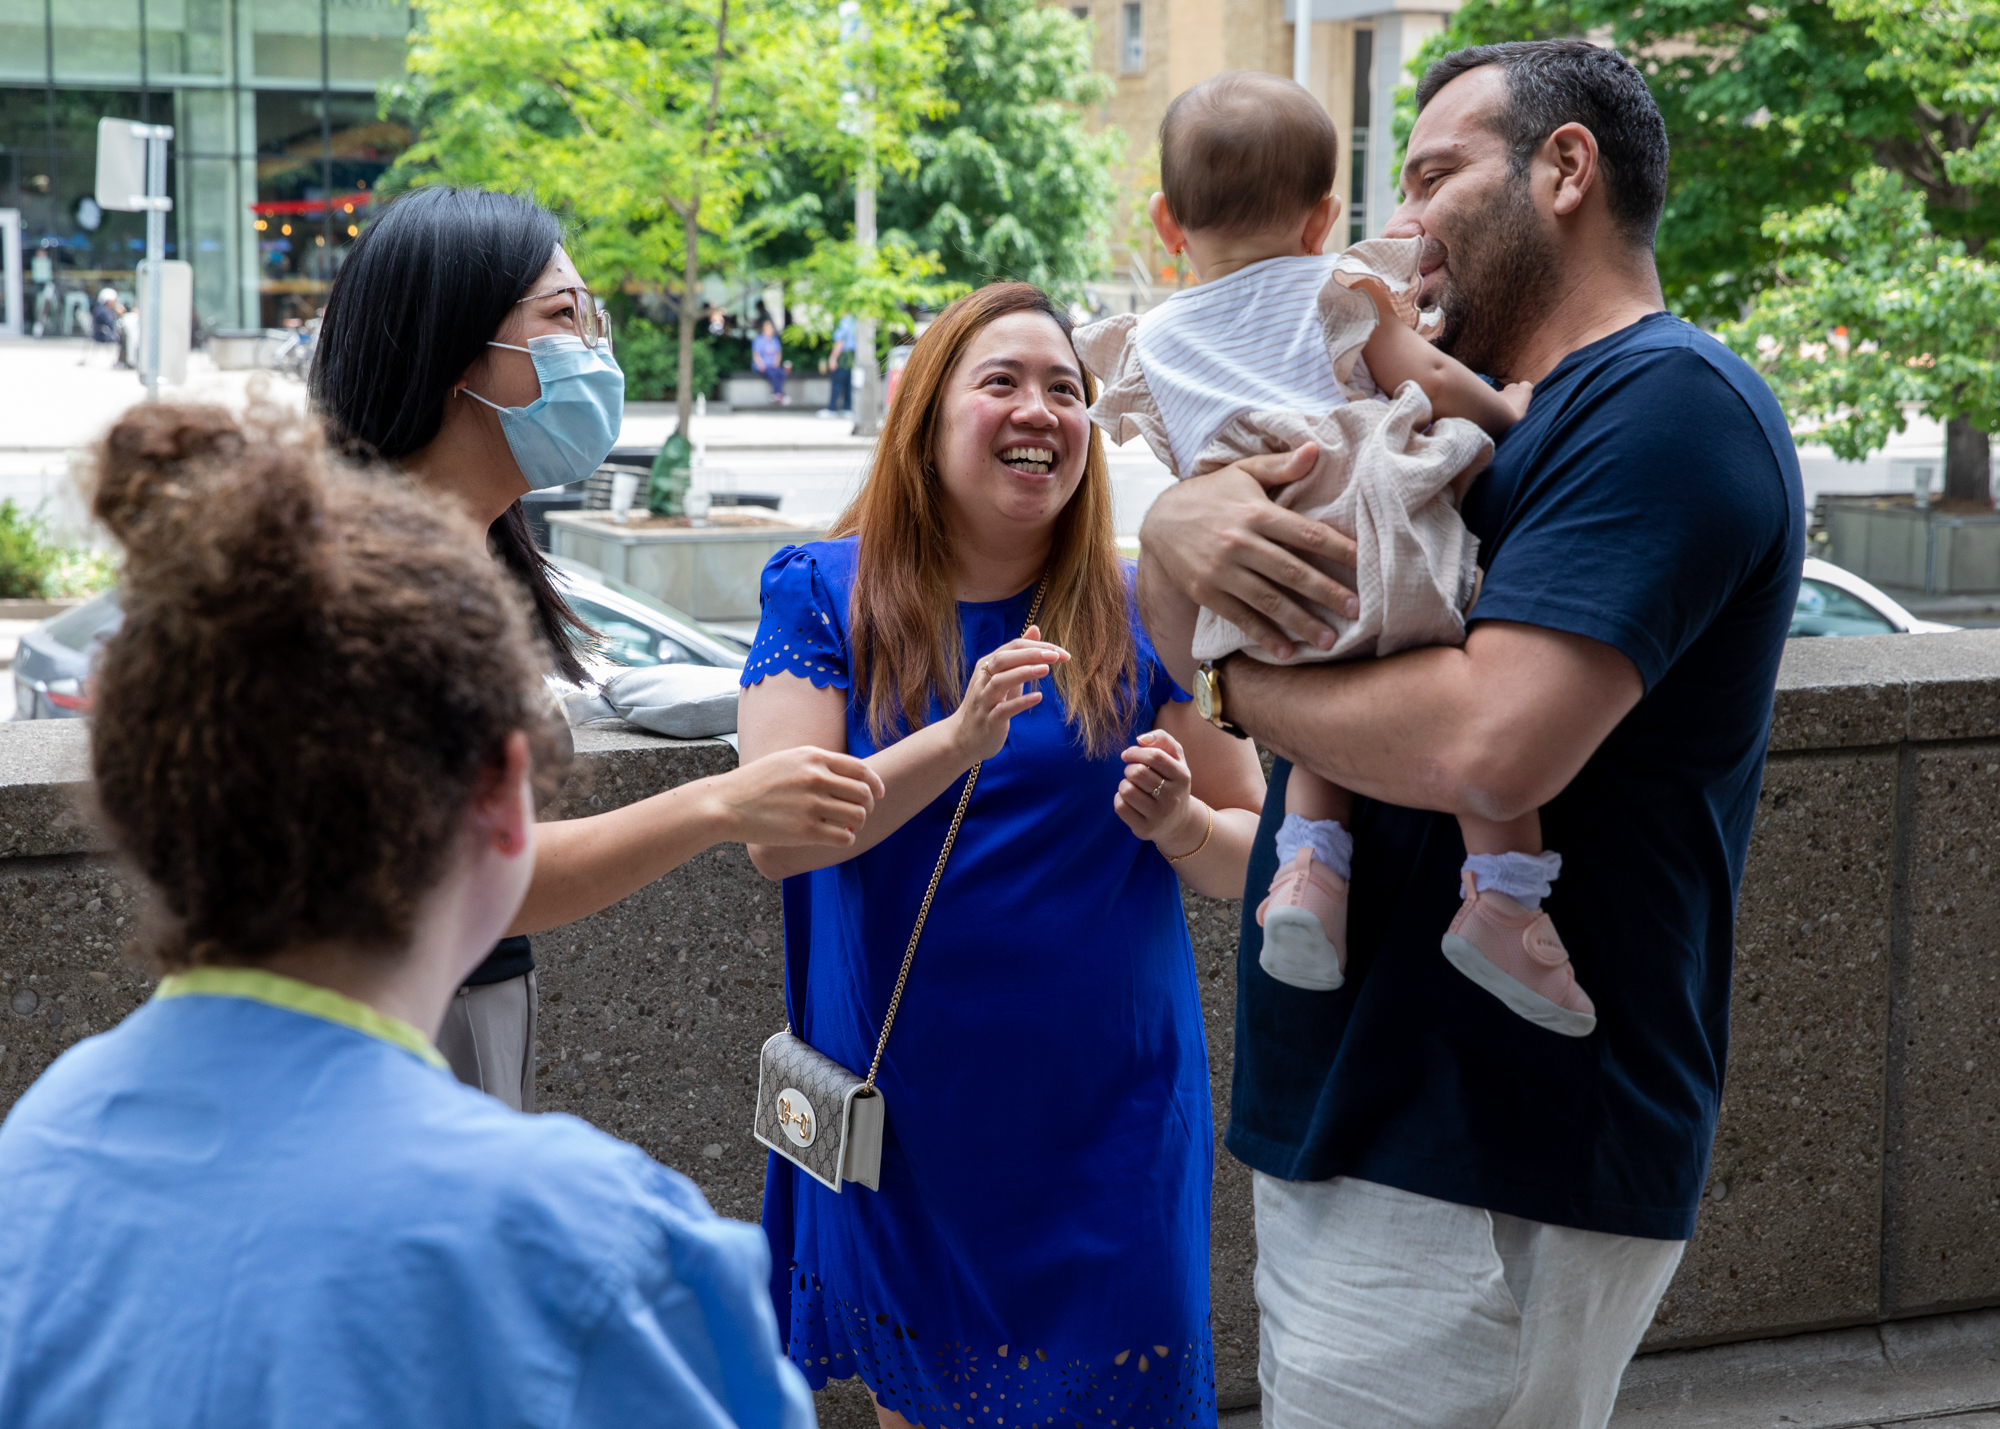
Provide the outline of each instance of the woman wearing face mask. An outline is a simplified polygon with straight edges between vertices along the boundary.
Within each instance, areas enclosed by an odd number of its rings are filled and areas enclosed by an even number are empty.
[[[489,548],[532,597],[538,630],[560,675],[581,678],[579,653],[590,634],[551,581],[549,563],[534,544],[519,499],[525,492],[584,480],[607,457],[619,434],[624,384],[594,302],[562,247],[556,219],[520,196],[439,187],[417,191],[389,204],[355,243],[333,285],[323,318],[311,380],[313,402],[337,443],[401,467],[432,492],[457,502],[487,529]],[[437,1041],[457,1076],[519,1109],[533,1110],[535,985],[528,934],[574,921],[616,902],[715,842],[747,841],[849,847],[882,786],[857,759],[808,746],[598,816],[549,824],[539,831],[534,878],[507,935],[471,975],[448,1011]]]

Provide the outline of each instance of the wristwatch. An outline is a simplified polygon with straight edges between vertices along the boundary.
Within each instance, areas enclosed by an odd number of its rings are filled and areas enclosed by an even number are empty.
[[[1202,661],[1197,670],[1192,693],[1197,713],[1205,720],[1226,733],[1238,738],[1248,738],[1245,732],[1225,719],[1221,669],[1212,661]]]

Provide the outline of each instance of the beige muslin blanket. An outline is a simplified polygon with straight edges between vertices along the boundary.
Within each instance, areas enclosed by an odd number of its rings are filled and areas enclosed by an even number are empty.
[[[1419,240],[1367,240],[1329,258],[1274,259],[1182,292],[1143,316],[1121,315],[1077,329],[1076,351],[1103,385],[1090,417],[1117,444],[1139,434],[1179,479],[1208,472],[1250,455],[1291,450],[1310,441],[1321,449],[1314,469],[1275,498],[1286,507],[1329,523],[1357,539],[1358,568],[1325,571],[1358,592],[1354,619],[1315,606],[1339,637],[1331,651],[1304,648],[1285,662],[1254,645],[1234,624],[1203,608],[1193,643],[1195,659],[1216,659],[1240,649],[1268,663],[1299,663],[1380,655],[1420,645],[1460,644],[1477,586],[1476,541],[1459,519],[1456,501],[1492,457],[1494,443],[1476,424],[1454,417],[1433,422],[1428,397],[1414,381],[1389,397],[1379,392],[1360,354],[1378,319],[1373,300],[1350,286],[1372,275],[1395,299],[1397,316],[1416,328]]]

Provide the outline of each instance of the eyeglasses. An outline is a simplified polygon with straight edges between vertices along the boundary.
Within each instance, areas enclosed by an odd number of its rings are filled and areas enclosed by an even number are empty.
[[[567,295],[572,298],[571,314],[578,335],[587,347],[593,349],[601,343],[608,347],[613,344],[608,311],[585,287],[572,285],[525,297],[515,305]]]

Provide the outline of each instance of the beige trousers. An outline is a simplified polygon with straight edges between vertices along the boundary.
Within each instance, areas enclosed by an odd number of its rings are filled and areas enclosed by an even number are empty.
[[[1261,1318],[1259,1375],[1264,1429],[1604,1429],[1624,1371],[1680,1261],[1685,1242],[1643,1239],[1561,1227],[1454,1204],[1363,1181],[1287,1182],[1258,1173],[1254,1188],[1258,1254],[1254,1285]]]
[[[519,1111],[535,1111],[535,1048],[537,997],[535,974],[531,971],[522,976],[491,984],[460,988],[446,1012],[436,1045],[459,1081],[481,1089]]]

